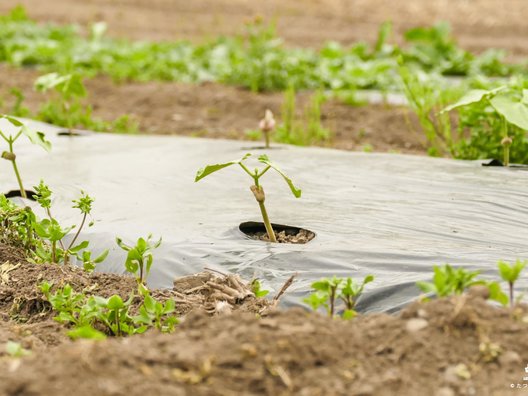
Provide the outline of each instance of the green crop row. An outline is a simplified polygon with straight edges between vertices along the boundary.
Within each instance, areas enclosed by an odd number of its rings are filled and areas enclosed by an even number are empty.
[[[103,22],[92,25],[87,35],[78,26],[68,25],[38,24],[27,17],[23,8],[17,6],[10,14],[0,17],[0,60],[17,66],[38,66],[53,72],[68,73],[73,70],[87,76],[106,74],[117,80],[132,80],[141,81],[158,80],[192,82],[214,81],[246,87],[254,91],[283,90],[291,86],[297,89],[321,89],[344,90],[367,89],[400,90],[397,68],[399,58],[414,69],[447,76],[506,76],[524,71],[523,66],[503,63],[504,52],[491,50],[477,56],[459,47],[451,35],[447,24],[439,24],[432,27],[411,29],[404,34],[405,45],[401,47],[389,43],[391,25],[387,22],[380,27],[377,43],[373,46],[361,42],[346,48],[335,42],[329,42],[319,51],[303,48],[286,48],[273,27],[257,23],[248,26],[246,34],[233,37],[223,37],[199,44],[182,41],[150,42],[115,39],[105,36],[106,26]]]

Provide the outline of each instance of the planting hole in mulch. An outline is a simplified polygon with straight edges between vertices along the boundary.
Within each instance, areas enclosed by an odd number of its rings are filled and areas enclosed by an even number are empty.
[[[4,194],[6,198],[9,198],[22,197],[21,190],[17,189],[19,190],[12,190]],[[25,190],[27,198],[28,199],[34,201],[35,201],[34,197],[33,196],[37,194],[34,191],[30,190]]]
[[[277,239],[277,243],[305,244],[312,240],[316,234],[312,231],[292,226],[271,223]],[[263,223],[261,222],[244,222],[239,225],[239,230],[251,239],[269,242],[269,239]]]
[[[489,167],[502,167],[507,169],[516,170],[528,170],[528,165],[522,164],[509,164],[509,166],[504,166],[503,162],[499,160],[495,159],[491,160],[492,161],[482,163],[482,166]]]
[[[91,134],[91,133],[85,131],[69,130],[62,130],[57,133],[58,136],[65,137],[63,136],[70,137],[76,137],[87,136]]]

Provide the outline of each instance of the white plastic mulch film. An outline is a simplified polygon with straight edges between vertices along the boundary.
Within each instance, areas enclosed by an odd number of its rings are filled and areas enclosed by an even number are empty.
[[[445,263],[481,271],[483,278],[498,280],[497,260],[528,259],[528,171],[484,167],[478,162],[389,154],[358,153],[316,148],[279,147],[271,150],[247,149],[255,143],[162,136],[95,134],[74,137],[57,135],[58,128],[27,121],[33,127],[46,132],[53,145],[51,154],[21,138],[17,151],[18,164],[28,190],[43,178],[54,192],[53,212],[64,225],[79,224],[80,216],[70,204],[82,188],[96,199],[93,212],[94,226],[83,233],[95,254],[109,247],[111,253],[98,270],[123,273],[125,254],[115,243],[116,235],[131,243],[141,236],[163,237],[163,243],[154,253],[154,262],[149,279],[151,287],[171,287],[174,277],[199,272],[206,266],[227,273],[239,273],[244,279],[259,278],[267,290],[277,291],[292,274],[297,274],[296,280],[282,301],[287,305],[300,304],[310,290],[310,284],[319,278],[333,276],[361,279],[368,274],[375,275],[375,282],[368,284],[358,307],[362,311],[394,311],[421,295],[415,282],[431,279],[433,266]],[[266,192],[266,204],[272,222],[303,227],[315,232],[317,237],[306,245],[271,244],[248,239],[237,228],[242,221],[260,221],[259,208],[249,188],[252,180],[238,167],[229,167],[196,183],[194,179],[197,170],[204,165],[237,159],[247,152],[266,153],[302,188],[302,198],[295,199],[279,174],[268,172],[261,180]],[[0,164],[0,186],[3,192],[18,188],[9,162],[3,160]],[[528,290],[528,282],[525,274],[518,284],[518,290]],[[1,128],[10,127],[2,121]]]

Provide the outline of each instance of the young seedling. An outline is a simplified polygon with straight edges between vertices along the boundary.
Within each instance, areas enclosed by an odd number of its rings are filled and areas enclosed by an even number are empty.
[[[157,242],[151,243],[152,234],[149,234],[147,239],[141,238],[138,239],[135,246],[131,246],[124,243],[121,238],[116,238],[116,244],[124,250],[128,252],[125,264],[126,270],[130,273],[136,276],[137,284],[145,284],[153,262],[153,255],[152,251],[160,246],[162,241],[161,237]]]
[[[335,311],[336,300],[341,300],[344,304],[344,309],[342,315],[342,319],[351,319],[356,315],[355,306],[358,299],[363,291],[366,284],[371,282],[375,279],[371,274],[364,278],[362,283],[359,285],[351,278],[338,278],[334,276],[333,278],[325,278],[315,282],[310,286],[316,291],[308,297],[302,300],[311,306],[314,311],[320,308],[321,306],[325,308],[329,317],[334,317]]]
[[[257,279],[253,279],[250,284],[250,287],[256,298],[262,298],[269,294],[269,290],[262,289],[262,285],[260,281]]]
[[[257,168],[252,172],[243,162],[252,155],[249,153],[239,160],[232,161],[213,165],[208,165],[198,171],[195,178],[195,183],[207,176],[215,172],[232,165],[239,165],[253,180],[254,184],[249,187],[259,205],[261,213],[268,237],[271,242],[277,242],[275,234],[271,225],[265,205],[265,194],[263,188],[260,184],[260,178],[271,168],[281,175],[288,185],[291,191],[296,198],[301,197],[301,190],[295,187],[292,181],[278,166],[271,162],[265,154],[258,157],[258,161],[266,166],[262,169]]]
[[[513,307],[515,302],[514,297],[514,284],[518,279],[520,274],[525,267],[528,263],[527,261],[523,261],[517,260],[514,264],[510,264],[501,260],[498,263],[498,268],[502,279],[508,283],[509,287],[509,296],[510,306]]]
[[[273,114],[268,108],[265,112],[265,114],[264,118],[260,121],[259,126],[259,127],[263,134],[265,139],[265,147],[268,148],[270,147],[270,136],[275,127],[276,122],[275,121]]]
[[[448,264],[446,264],[442,267],[438,266],[434,266],[434,271],[433,282],[417,282],[417,286],[425,293],[433,293],[439,297],[444,297],[456,294],[461,294],[468,288],[474,285],[482,284],[486,284],[486,282],[482,280],[475,280],[475,277],[479,275],[481,271],[468,271],[463,268],[459,268],[455,269]]]
[[[75,225],[64,229],[52,215],[51,211],[52,199],[51,201],[52,192],[42,180],[39,185],[34,187],[36,192],[35,199],[46,212],[48,218],[35,222],[34,227],[38,236],[50,242],[51,248],[50,255],[45,249],[37,249],[37,255],[44,261],[51,261],[51,263],[58,263],[62,261],[65,265],[69,264],[69,259],[72,254],[79,259],[82,260],[87,270],[93,270],[92,266],[103,261],[109,253],[107,249],[98,257],[92,260],[91,253],[84,251],[82,255],[79,253],[89,246],[89,241],[83,241],[75,246],[75,244],[80,234],[86,223],[87,217],[91,214],[92,206],[94,199],[82,191],[79,199],[71,201],[74,203],[73,208],[79,209],[82,215],[82,221],[74,236],[68,245],[64,245],[63,238],[76,227]],[[89,228],[94,223],[88,223]]]
[[[20,358],[31,354],[32,353],[28,350],[22,347],[20,343],[8,340],[5,347],[6,352],[10,357],[15,358]]]
[[[14,151],[14,144],[23,134],[34,144],[38,145],[48,152],[51,150],[51,143],[45,139],[45,134],[42,132],[33,131],[21,122],[14,118],[9,116],[0,114],[0,120],[4,119],[17,128],[19,128],[18,132],[14,134],[9,134],[5,131],[0,130],[0,137],[8,144],[8,150],[2,152],[1,156],[2,158],[11,162],[19,187],[21,196],[26,199],[27,196],[17,164],[16,159],[17,157]]]
[[[160,302],[150,295],[149,290],[141,284],[138,285],[139,293],[143,298],[143,303],[139,309],[139,315],[132,317],[134,324],[141,325],[141,330],[153,327],[164,333],[171,333],[179,322],[178,318],[173,315],[176,309],[175,302],[173,299],[166,300],[165,303]]]

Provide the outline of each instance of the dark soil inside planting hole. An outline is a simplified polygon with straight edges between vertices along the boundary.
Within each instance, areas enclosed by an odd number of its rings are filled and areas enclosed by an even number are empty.
[[[274,231],[278,243],[304,244],[309,242],[315,237],[315,233],[309,230],[291,226],[275,224],[272,223],[272,227]],[[245,222],[239,225],[240,231],[252,239],[270,242],[270,240],[266,231],[264,224],[260,222]]]

